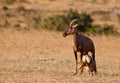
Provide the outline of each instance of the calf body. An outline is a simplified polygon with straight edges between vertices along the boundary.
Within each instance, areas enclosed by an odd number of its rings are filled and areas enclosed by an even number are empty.
[[[96,75],[96,66],[94,62],[93,57],[89,55],[83,55],[82,60],[80,62],[80,67],[77,71],[77,73],[80,69],[80,74],[82,74],[85,67],[88,71],[90,73],[88,74]]]

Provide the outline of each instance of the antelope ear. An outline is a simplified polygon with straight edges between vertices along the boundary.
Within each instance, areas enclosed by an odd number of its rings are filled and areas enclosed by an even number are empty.
[[[79,25],[77,24],[76,24],[71,27],[75,28]]]

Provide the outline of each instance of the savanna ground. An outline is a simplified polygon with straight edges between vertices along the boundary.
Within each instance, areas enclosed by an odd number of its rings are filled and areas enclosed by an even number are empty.
[[[35,30],[31,30],[27,31],[23,30],[18,31],[14,29],[10,29],[9,28],[5,29],[0,29],[0,83],[120,83],[120,40],[119,36],[107,36],[103,35],[89,36],[94,42],[96,50],[96,60],[98,72],[97,76],[93,76],[89,75],[87,71],[83,72],[82,76],[78,73],[75,77],[73,74],[75,71],[75,61],[72,48],[73,39],[72,36],[67,37],[63,39],[62,32],[49,31],[45,30],[38,30],[40,31]],[[89,5],[82,7],[85,8],[92,8],[93,3],[85,2],[78,3],[76,2],[74,3],[68,2],[66,6],[65,2],[67,2],[67,0],[64,1],[64,4],[61,0],[60,2],[56,0],[51,3],[48,1],[28,0],[31,1],[31,4],[22,4],[29,8],[37,8],[39,7],[44,10],[44,15],[47,11],[47,14],[52,12],[56,13],[56,9],[53,7],[56,7],[61,13],[61,10],[65,10],[70,7],[78,8],[77,6],[80,4],[82,5],[86,3]],[[119,21],[116,19],[112,20],[113,18],[110,20],[104,21],[98,20],[98,17],[94,17],[99,21],[94,21],[101,24],[101,22],[106,22],[115,24],[118,29],[120,30],[118,26],[119,26]],[[100,8],[107,8],[114,7],[114,5],[111,5],[112,1],[114,1],[115,0],[111,0],[111,2],[106,5],[104,5],[96,3],[95,7]],[[0,21],[2,25],[2,20],[6,19],[11,20],[8,18],[2,17],[3,13],[0,18]],[[61,7],[57,8],[56,6],[58,6],[58,3],[63,5],[62,9]],[[10,5],[11,9],[17,6],[16,3],[15,5]],[[14,18],[19,18],[15,16],[11,23],[16,21],[17,20]],[[21,3],[17,3],[18,5]]]
[[[94,76],[89,75],[87,71],[85,71],[81,76],[79,73],[75,76],[73,76],[73,75],[75,68],[75,62],[73,53],[72,48],[72,36],[65,38],[62,37],[62,33],[53,32],[49,31],[29,31],[25,33],[21,31],[19,32],[11,30],[6,30],[8,31],[2,31],[0,35],[0,82],[7,83],[15,83],[13,82],[20,83],[48,83],[80,83],[78,82],[85,83],[119,83],[120,81],[120,56],[120,41],[119,37],[111,37],[101,36],[91,37],[93,36],[89,37],[94,41],[96,50],[96,58],[98,71],[98,75]]]

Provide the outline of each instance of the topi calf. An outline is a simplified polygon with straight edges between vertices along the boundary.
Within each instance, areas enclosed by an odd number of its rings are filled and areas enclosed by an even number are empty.
[[[80,69],[80,74],[82,74],[85,67],[88,71],[90,73],[88,74],[96,75],[97,74],[96,70],[95,66],[96,68],[92,55],[88,54],[89,55],[83,55],[82,60],[80,62],[80,67],[77,71],[77,73]]]

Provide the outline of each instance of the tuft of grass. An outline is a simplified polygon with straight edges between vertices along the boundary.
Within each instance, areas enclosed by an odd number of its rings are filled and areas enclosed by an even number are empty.
[[[112,25],[104,24],[102,28],[102,32],[107,35],[110,34],[116,34],[117,32],[114,28],[114,26]]]
[[[16,28],[20,28],[20,24],[18,23],[17,23],[13,26]]]
[[[24,6],[20,5],[22,6],[19,6],[15,9],[18,11],[25,11],[26,10]]]
[[[6,28],[12,25],[6,20],[5,19],[5,23],[1,26],[5,28]]]
[[[2,9],[6,11],[7,10],[8,10],[10,9],[6,6],[3,6]]]
[[[21,29],[21,27],[20,23],[16,23],[15,25],[14,23],[14,28],[18,31],[22,30]]]
[[[112,25],[105,24],[101,26],[97,26],[96,33],[98,34],[111,35],[119,35],[118,31],[116,29],[115,30],[113,25]]]

